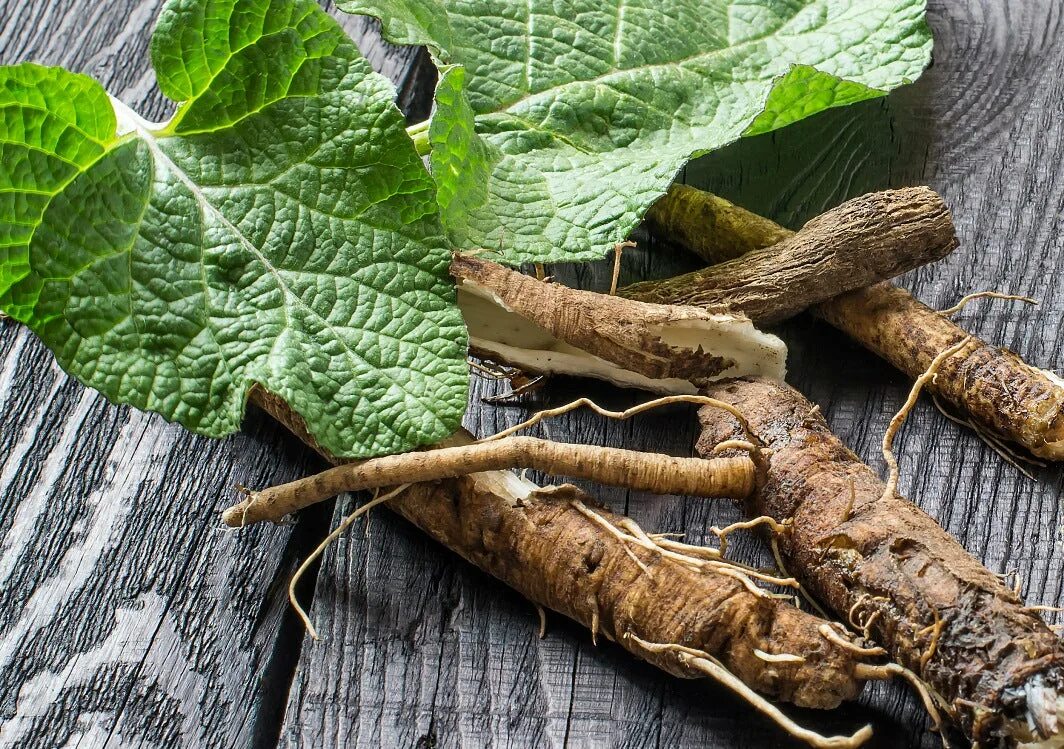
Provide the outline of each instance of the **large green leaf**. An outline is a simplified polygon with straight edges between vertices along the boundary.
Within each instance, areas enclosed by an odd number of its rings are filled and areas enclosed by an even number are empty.
[[[466,404],[465,330],[447,271],[450,254],[438,217],[434,186],[405,133],[389,82],[374,74],[342,29],[311,0],[174,0],[166,6],[152,41],[152,57],[162,91],[181,104],[170,123],[147,124],[85,76],[29,64],[0,69],[0,306],[34,329],[69,372],[116,401],[158,412],[198,432],[219,436],[238,429],[248,391],[256,383],[283,398],[304,417],[318,442],[340,456],[363,456],[401,451],[445,437],[457,427]]]
[[[745,134],[763,132],[830,107],[878,96],[918,76],[928,62],[932,39],[924,19],[924,0],[439,0],[339,0],[342,10],[385,18],[384,31],[394,42],[427,44],[442,62],[466,67],[466,81],[454,67],[443,71],[431,133],[433,170],[443,196],[465,196],[443,205],[446,225],[457,245],[497,251],[506,262],[594,259],[626,236],[689,158],[721,147]],[[474,165],[474,169],[449,169],[455,164]]]

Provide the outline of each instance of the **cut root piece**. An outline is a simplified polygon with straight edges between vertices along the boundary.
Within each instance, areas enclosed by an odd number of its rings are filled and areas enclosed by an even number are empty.
[[[649,642],[629,633],[626,638],[648,652],[667,656],[674,659],[680,667],[710,678],[739,696],[756,710],[770,719],[791,736],[819,749],[847,749],[860,746],[873,736],[871,726],[865,726],[851,736],[827,737],[798,725],[775,706],[753,691],[724,667],[718,660],[708,653],[676,644]]]
[[[458,282],[458,300],[470,334],[472,350],[476,356],[509,364],[531,374],[560,374],[602,379],[618,385],[662,393],[696,393],[703,383],[723,377],[755,374],[781,380],[785,374],[786,346],[776,337],[759,331],[744,315],[726,311],[651,304],[549,284],[478,258],[461,255],[452,260],[451,272]]]

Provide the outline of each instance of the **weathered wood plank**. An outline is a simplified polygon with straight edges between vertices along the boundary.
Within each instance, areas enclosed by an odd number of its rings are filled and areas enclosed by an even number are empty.
[[[357,531],[326,554],[312,612],[325,640],[306,644],[292,687],[281,743],[285,746],[608,746],[755,747],[791,744],[715,686],[672,680],[607,644],[594,649],[587,631],[553,617],[547,640],[535,639],[536,615],[519,597],[426,540],[401,521],[381,512],[368,539]],[[743,143],[691,166],[685,176],[792,226],[846,198],[879,187],[927,182],[944,194],[955,212],[963,247],[950,259],[905,279],[921,298],[946,306],[971,289],[995,288],[1042,297],[1045,303],[1035,310],[983,305],[964,314],[974,330],[1047,366],[1061,365],[1061,255],[1062,127],[1056,114],[1064,85],[1052,73],[1064,63],[1061,11],[1057,4],[984,0],[962,3],[931,2],[931,20],[937,34],[935,67],[918,84],[885,100],[829,113],[776,134]],[[1018,572],[1030,602],[1059,603],[1064,599],[1059,499],[1063,476],[1056,468],[1040,472],[1037,483],[1027,480],[978,441],[921,404],[897,444],[903,461],[903,488],[994,570]],[[799,319],[782,330],[792,347],[791,380],[822,405],[833,426],[865,459],[878,466],[881,433],[909,389],[906,380],[820,322]],[[871,719],[881,746],[937,747],[918,702],[897,684],[869,688],[861,703],[828,715],[800,712],[810,725],[824,731],[844,731]],[[556,420],[539,433],[561,439],[690,454],[695,432],[679,410],[627,424],[605,424],[582,413]],[[684,530],[698,540],[710,525],[737,518],[734,508],[687,499],[637,496],[619,490],[594,488],[596,495],[656,530]],[[625,274],[632,279],[675,272],[685,261],[647,245],[626,255]],[[617,404],[637,397],[577,381],[561,381],[536,397],[551,406],[589,392]],[[480,406],[467,419],[472,430],[485,435],[519,420],[527,410]],[[603,289],[605,268],[562,270],[564,280]],[[748,540],[737,552],[752,559],[761,548]],[[495,392],[495,384],[479,382],[477,394]]]
[[[68,378],[30,332],[7,321],[0,325],[0,746],[37,747],[81,746],[212,747],[268,746],[274,744],[301,635],[288,611],[284,590],[297,556],[303,557],[322,533],[327,507],[300,520],[300,525],[236,534],[222,531],[217,513],[233,497],[233,483],[265,484],[307,472],[318,460],[273,422],[252,414],[243,434],[220,442],[198,438],[158,418],[113,406]],[[163,119],[168,108],[155,87],[146,50],[161,1],[0,1],[0,64],[31,60],[87,72],[150,118]],[[375,45],[366,21],[345,21],[381,70],[406,75],[416,54],[391,52]]]
[[[308,454],[260,419],[252,418],[247,435],[221,442],[201,441],[157,420],[110,406],[66,379],[29,335],[8,325],[0,329],[0,535],[0,745],[269,746],[276,731],[288,667],[299,646],[282,625],[282,583],[319,529],[305,517],[298,527],[220,534],[214,516],[232,483],[280,481],[307,467]],[[592,648],[587,632],[553,617],[547,640],[534,639],[536,618],[527,603],[383,512],[366,540],[358,530],[327,554],[313,613],[327,640],[305,645],[281,738],[284,745],[407,746],[762,746],[779,740],[776,733],[717,688],[667,678],[608,645]],[[1059,8],[1044,3],[979,0],[957,7],[931,4],[938,39],[936,67],[923,82],[883,103],[832,113],[777,135],[746,143],[691,168],[689,177],[790,223],[874,186],[930,181],[955,208],[965,248],[943,265],[912,275],[913,287],[928,301],[949,303],[966,290],[1003,284],[1047,300],[1037,311],[968,313],[984,334],[1050,366],[1060,361],[1060,180],[1059,67],[1064,55]],[[908,490],[995,570],[1018,569],[1031,601],[1061,601],[1060,472],[1044,471],[1038,484],[1025,481],[977,442],[922,406],[900,441]],[[158,4],[0,0],[0,63],[32,58],[93,73],[149,116],[165,115],[146,62],[146,44]],[[879,435],[907,388],[902,379],[819,323],[799,320],[786,330],[792,349],[792,380],[822,404],[836,429],[865,457],[875,461]],[[559,438],[690,453],[694,425],[675,411],[620,426],[580,414],[557,421],[540,432]],[[650,529],[685,529],[695,538],[738,514],[719,504],[595,490],[615,507],[626,507]],[[914,701],[901,689],[880,686],[865,696],[884,746],[936,746]],[[409,57],[374,42],[364,21],[348,20],[367,54],[401,83],[401,102],[425,112],[425,76],[407,74]],[[571,381],[556,383],[541,398],[553,404],[590,391],[618,404],[635,397]],[[672,262],[651,249],[629,254],[625,272],[632,278],[669,272]],[[523,410],[479,408],[470,416],[473,429],[484,434],[517,420]],[[829,716],[802,715],[824,730],[845,730],[868,718],[868,710],[856,705]],[[599,267],[567,278],[603,287],[605,275]],[[746,542],[738,553],[755,555],[760,547]]]

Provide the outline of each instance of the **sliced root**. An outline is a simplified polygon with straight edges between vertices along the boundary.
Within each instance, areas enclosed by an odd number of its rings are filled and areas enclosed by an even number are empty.
[[[346,532],[351,525],[374,508],[392,499],[409,487],[407,483],[369,501],[344,518],[334,531],[329,534],[301,564],[291,578],[288,588],[288,597],[290,604],[303,623],[312,639],[319,641],[320,637],[309,616],[296,597],[296,588],[303,575],[324,552],[327,548]]]
[[[973,340],[973,336],[968,335],[964,339],[944,350],[935,357],[926,371],[917,378],[903,406],[892,419],[884,435],[882,445],[883,456],[888,468],[889,474],[883,493],[884,499],[896,494],[899,478],[899,466],[892,450],[893,440],[914,406],[925,384],[933,379],[943,362],[963,349]]]
[[[964,309],[970,303],[978,299],[987,298],[1016,301],[1020,301],[1028,304],[1035,305],[1039,304],[1038,300],[1026,296],[1006,294],[992,291],[982,291],[966,295],[954,306],[938,311],[939,314],[945,317],[950,317]]]
[[[776,707],[751,689],[723,666],[718,660],[708,653],[674,644],[648,642],[628,632],[625,636],[647,652],[658,654],[667,653],[674,657],[677,662],[691,670],[711,678],[734,693],[793,737],[819,749],[849,749],[860,746],[872,736],[872,729],[867,725],[852,735],[828,737],[805,728],[797,724]]]

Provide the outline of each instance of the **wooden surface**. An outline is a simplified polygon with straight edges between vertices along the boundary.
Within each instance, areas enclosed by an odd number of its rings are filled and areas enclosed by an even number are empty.
[[[303,593],[324,640],[306,641],[284,604],[284,586],[295,565],[327,531],[329,507],[306,513],[293,525],[225,533],[217,520],[236,482],[257,486],[288,479],[319,464],[306,450],[260,414],[250,414],[243,434],[220,442],[193,437],[159,419],[112,406],[64,377],[42,346],[24,330],[7,322],[0,326],[0,746],[39,747],[347,747],[758,747],[794,744],[713,684],[672,679],[553,615],[546,640],[536,638],[537,614],[527,602],[384,511],[333,547]],[[936,32],[935,65],[920,82],[881,101],[831,112],[777,134],[739,144],[687,168],[686,181],[711,188],[792,226],[852,195],[886,186],[929,183],[953,208],[963,246],[949,258],[904,280],[925,302],[946,307],[967,291],[990,288],[1040,297],[1037,309],[981,302],[962,315],[971,329],[1047,368],[1064,366],[1060,331],[1064,322],[1064,125],[1064,21],[1060,4],[1049,0],[931,0],[930,18]],[[996,572],[1018,574],[1030,603],[1064,604],[1061,470],[1047,468],[1030,481],[922,403],[896,444],[902,459],[902,488]],[[145,52],[160,0],[0,0],[0,64],[30,59],[88,72],[151,118],[166,115]],[[909,389],[902,377],[822,324],[803,317],[781,330],[791,346],[791,381],[820,404],[836,432],[875,466],[882,431]],[[916,699],[897,685],[877,685],[859,703],[829,714],[790,711],[821,731],[848,731],[871,720],[881,747],[936,747]],[[619,424],[576,413],[538,431],[556,439],[690,454],[696,432],[691,414],[681,409]],[[739,517],[727,504],[595,488],[593,493],[654,531],[686,531],[697,542],[710,527]],[[381,46],[366,23],[347,17],[346,24],[377,67],[398,82],[404,107],[423,118],[432,81],[424,54]],[[517,407],[474,406],[467,423],[478,434],[490,433],[521,418],[529,408],[589,394],[614,405],[636,402],[641,396],[564,379]],[[652,240],[625,255],[627,280],[685,270],[691,261]],[[608,270],[600,266],[557,270],[565,281],[603,289]],[[745,538],[736,553],[753,560],[763,549]],[[498,383],[478,381],[474,398],[498,390]]]

